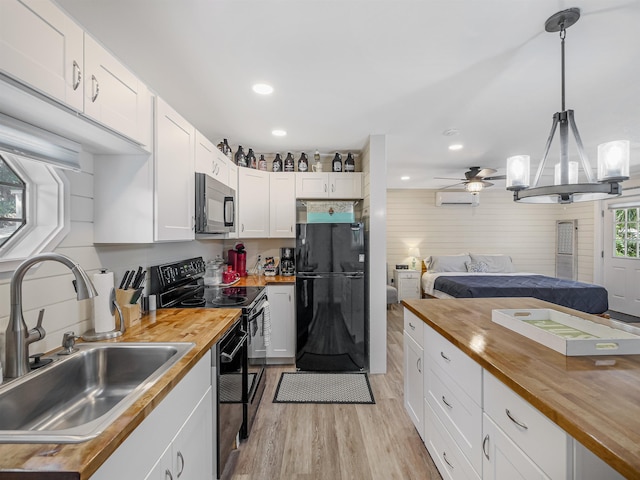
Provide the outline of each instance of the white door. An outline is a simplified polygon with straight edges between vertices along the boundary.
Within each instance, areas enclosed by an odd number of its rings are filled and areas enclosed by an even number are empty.
[[[173,442],[173,478],[187,480],[213,479],[213,448],[212,398],[211,387],[198,405],[180,431]]]
[[[296,331],[295,324],[294,293],[295,289],[294,285],[269,285],[267,288],[267,294],[270,306],[271,330],[271,340],[270,344],[267,348],[268,357],[284,358],[295,357],[295,339]]]
[[[270,191],[270,237],[274,238],[295,238],[296,209],[295,188],[295,176],[288,172],[286,173],[270,173],[269,177]]]
[[[329,190],[329,196],[333,198],[342,199],[358,199],[362,198],[362,173],[329,173],[329,180],[330,185]]]
[[[604,286],[607,290],[609,295],[609,309],[635,316],[640,316],[640,272],[639,231],[640,198],[635,205],[619,198],[605,202],[603,234],[604,262],[603,261]]]
[[[404,406],[421,438],[424,438],[424,392],[423,359],[423,350],[405,330],[404,336]]]

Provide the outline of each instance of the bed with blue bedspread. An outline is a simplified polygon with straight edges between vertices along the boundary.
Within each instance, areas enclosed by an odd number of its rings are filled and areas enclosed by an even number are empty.
[[[601,314],[608,310],[608,293],[606,289],[598,285],[529,273],[515,272],[510,257],[501,255],[481,256],[466,254],[464,255],[430,257],[428,261],[431,268],[424,273],[422,279],[423,290],[426,295],[438,298],[476,298],[499,297],[532,297],[588,313]]]

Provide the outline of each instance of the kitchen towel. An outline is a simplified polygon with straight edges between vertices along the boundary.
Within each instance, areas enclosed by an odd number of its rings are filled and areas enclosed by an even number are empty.
[[[94,274],[92,280],[98,294],[93,300],[93,320],[96,333],[108,332],[115,329],[115,318],[111,311],[111,305],[110,307],[112,292],[114,289],[114,277],[113,272],[108,272],[104,271],[99,273]]]

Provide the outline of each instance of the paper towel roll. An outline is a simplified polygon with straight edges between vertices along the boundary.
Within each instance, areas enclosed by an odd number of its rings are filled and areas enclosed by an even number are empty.
[[[93,316],[94,326],[96,333],[108,332],[115,329],[115,316],[111,314],[110,303],[111,293],[114,288],[114,277],[113,272],[102,272],[94,274],[92,280],[98,294],[98,296],[93,298]]]

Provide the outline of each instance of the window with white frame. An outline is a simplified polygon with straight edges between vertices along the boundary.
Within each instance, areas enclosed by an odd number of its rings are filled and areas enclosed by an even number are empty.
[[[16,172],[6,160],[0,154],[0,250],[26,223],[26,217],[25,212],[26,204],[25,200],[26,192],[26,183]]]
[[[634,206],[635,207],[617,208],[614,211],[614,234],[615,238],[614,247],[614,256],[618,257],[635,258],[640,258],[640,250],[639,245],[640,237],[639,233],[640,225],[640,207]]]

